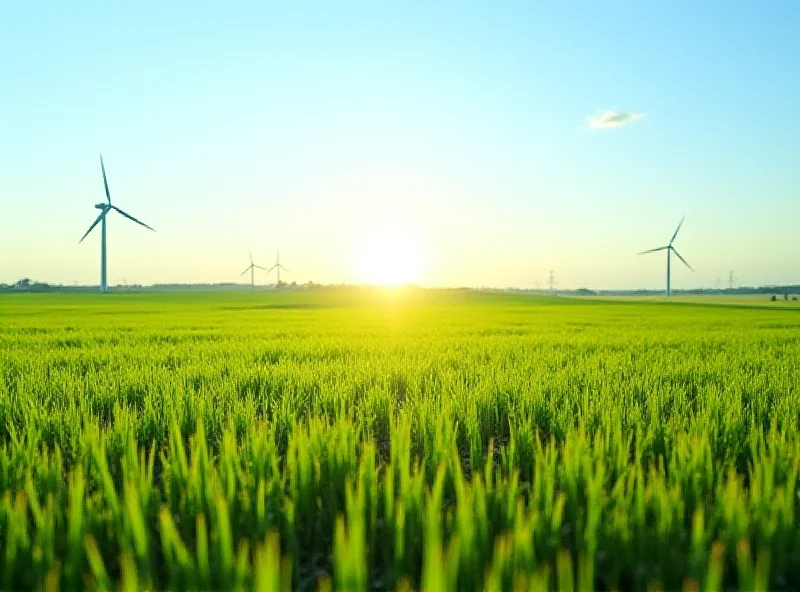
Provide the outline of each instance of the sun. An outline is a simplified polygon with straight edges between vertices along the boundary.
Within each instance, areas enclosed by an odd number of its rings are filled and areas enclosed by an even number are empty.
[[[388,224],[374,228],[364,236],[357,248],[356,255],[356,266],[361,281],[375,285],[396,286],[420,282],[425,262],[423,243],[409,229]]]

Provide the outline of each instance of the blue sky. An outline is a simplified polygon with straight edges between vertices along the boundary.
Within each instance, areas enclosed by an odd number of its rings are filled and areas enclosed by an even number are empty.
[[[428,255],[419,279],[424,285],[533,286],[554,269],[561,287],[663,287],[665,263],[661,254],[637,257],[636,252],[666,243],[682,215],[688,216],[675,245],[697,271],[675,270],[673,287],[711,286],[731,270],[746,284],[800,282],[800,169],[796,139],[800,124],[800,2],[296,2],[142,2],[123,7],[102,2],[6,2],[0,14],[0,283],[27,277],[61,283],[98,282],[99,234],[77,243],[94,218],[103,193],[98,154],[103,153],[114,203],[158,229],[155,235],[118,217],[109,220],[109,282],[237,281],[252,248],[257,263],[271,263],[278,248],[292,280],[331,282],[360,281],[355,261],[370,244],[366,236],[389,225],[406,230]],[[647,115],[618,128],[590,129],[586,118],[609,110]]]

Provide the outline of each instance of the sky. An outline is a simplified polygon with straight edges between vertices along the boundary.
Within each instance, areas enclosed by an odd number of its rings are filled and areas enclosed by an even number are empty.
[[[66,284],[99,282],[100,233],[77,242],[98,214],[93,205],[105,199],[98,155],[103,154],[113,203],[156,229],[155,234],[112,213],[108,219],[108,283],[241,282],[251,249],[256,263],[271,266],[279,248],[288,281],[334,283],[377,280],[374,267],[403,268],[424,286],[544,287],[551,269],[560,288],[664,288],[665,254],[636,255],[667,243],[683,215],[687,217],[674,245],[695,270],[694,274],[673,259],[673,288],[710,287],[726,282],[730,269],[743,285],[800,283],[800,151],[800,3],[795,1],[417,2],[221,2],[187,1],[122,3],[41,1],[0,3],[0,283],[24,278]],[[412,250],[415,264],[403,259]]]

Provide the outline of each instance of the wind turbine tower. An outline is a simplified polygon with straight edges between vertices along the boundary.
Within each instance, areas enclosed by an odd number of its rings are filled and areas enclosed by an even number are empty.
[[[694,272],[694,270],[678,252],[673,246],[674,241],[683,223],[685,215],[680,222],[668,245],[645,251],[639,253],[639,255],[665,250],[667,251],[667,261],[666,284],[666,295],[667,297],[671,296],[671,254],[674,253],[688,268]]]
[[[96,226],[101,222],[101,275],[100,288],[102,292],[107,292],[107,251],[106,242],[107,237],[106,222],[106,216],[112,210],[114,210],[123,216],[140,225],[153,231],[154,229],[141,221],[128,214],[116,206],[112,204],[103,161],[102,154],[100,158],[107,202],[95,204],[95,208],[100,210],[100,214],[80,240],[80,244]]]
[[[277,285],[280,286],[281,284],[280,273],[282,269],[284,271],[290,274],[289,270],[284,267],[280,264],[280,253],[278,249],[276,259],[276,263],[269,269],[267,271],[268,274],[272,272],[273,270],[277,270]]]
[[[252,256],[252,252],[249,252],[250,264],[240,275],[244,275],[248,271],[250,271],[251,279],[251,288],[254,288],[254,269],[257,268],[265,271],[265,268],[261,266],[254,264]]]

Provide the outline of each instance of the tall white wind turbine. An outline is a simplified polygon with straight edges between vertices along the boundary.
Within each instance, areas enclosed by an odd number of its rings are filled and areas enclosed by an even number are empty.
[[[101,276],[100,289],[103,293],[107,291],[107,252],[106,239],[107,235],[106,224],[106,216],[112,210],[114,210],[126,218],[154,232],[154,229],[112,204],[103,161],[102,154],[100,158],[107,202],[95,204],[95,208],[101,210],[98,216],[80,240],[79,243],[83,241],[94,228],[101,222]]]
[[[254,264],[252,254],[252,252],[249,253],[250,261],[250,265],[239,275],[243,275],[249,271],[251,275],[251,287],[254,287],[254,271],[256,268],[267,271],[264,267]]]
[[[668,245],[640,252],[639,255],[665,250],[667,251],[666,291],[666,295],[668,298],[671,294],[671,253],[674,253],[688,268],[694,272],[694,270],[678,252],[673,246],[673,243],[683,223],[685,215],[680,222]]]

